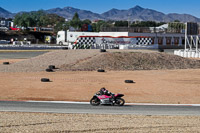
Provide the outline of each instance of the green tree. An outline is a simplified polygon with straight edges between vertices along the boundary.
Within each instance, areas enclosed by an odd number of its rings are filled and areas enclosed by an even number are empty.
[[[82,23],[80,19],[79,20],[79,16],[78,13],[75,13],[71,21],[70,22],[70,26],[74,27],[75,28],[79,28],[77,29],[81,28],[81,23]]]
[[[96,23],[92,23],[92,30],[93,32],[97,32],[97,24]]]
[[[116,27],[128,27],[128,21],[116,21],[114,25]]]
[[[26,27],[46,27],[48,26],[53,27],[57,25],[59,23],[64,23],[65,21],[65,19],[64,18],[59,16],[55,14],[48,14],[43,11],[44,10],[40,10],[36,12],[22,13],[20,13],[15,16],[14,23],[16,25]]]
[[[82,24],[87,24],[88,25],[92,23],[89,19],[86,19],[82,21]]]
[[[54,32],[57,32],[61,30],[65,30],[64,31],[68,30],[70,25],[69,22],[60,22],[59,24],[58,22],[54,28]]]
[[[157,23],[158,22],[150,21],[142,21],[140,22],[136,22],[131,24],[131,27],[157,27],[166,23],[163,22]]]
[[[171,32],[180,33],[181,31],[181,30],[185,29],[185,24],[180,22],[172,22],[168,23],[168,31]]]

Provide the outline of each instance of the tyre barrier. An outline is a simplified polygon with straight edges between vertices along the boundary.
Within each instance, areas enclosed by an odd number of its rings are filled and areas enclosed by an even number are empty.
[[[200,58],[200,52],[199,52],[192,50],[175,50],[174,53],[174,55],[176,55],[187,58]]]
[[[3,65],[9,65],[11,63],[7,62],[3,62]]]
[[[100,49],[100,52],[106,52],[106,49]]]
[[[132,80],[125,80],[125,83],[136,83]]]
[[[47,67],[46,72],[54,72],[53,69],[48,68]]]
[[[56,69],[55,65],[49,65],[49,69]]]
[[[46,78],[41,78],[41,82],[50,82],[50,79]]]
[[[62,50],[68,50],[68,47],[63,47]]]
[[[164,49],[158,49],[158,52],[164,52]]]
[[[105,72],[105,70],[103,69],[98,69],[97,72]]]

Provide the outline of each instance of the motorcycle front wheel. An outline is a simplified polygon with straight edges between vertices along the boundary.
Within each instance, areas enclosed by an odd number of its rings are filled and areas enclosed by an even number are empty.
[[[119,106],[123,106],[125,102],[125,100],[121,98],[117,98],[115,104]]]
[[[90,104],[93,106],[98,106],[100,104],[100,100],[97,98],[95,97],[90,100]]]

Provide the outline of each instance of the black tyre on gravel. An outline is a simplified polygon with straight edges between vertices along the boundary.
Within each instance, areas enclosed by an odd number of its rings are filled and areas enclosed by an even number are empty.
[[[100,52],[106,52],[106,49],[100,49]]]
[[[49,65],[49,69],[56,69],[55,65]]]
[[[159,52],[164,52],[164,49],[158,49]]]
[[[3,65],[9,65],[11,63],[7,62],[3,62]]]
[[[125,80],[125,83],[136,83],[132,80]]]
[[[64,47],[61,49],[65,50],[68,50],[68,47]]]
[[[41,82],[50,82],[50,79],[46,78],[41,78]]]
[[[46,72],[54,72],[53,69],[48,69],[50,68],[46,69]]]
[[[98,69],[97,72],[105,72],[105,70],[103,69]]]

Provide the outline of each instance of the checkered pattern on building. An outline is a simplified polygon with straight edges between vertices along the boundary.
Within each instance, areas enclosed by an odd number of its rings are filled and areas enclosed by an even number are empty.
[[[142,38],[137,38],[137,45],[151,45],[152,43],[152,38],[144,38],[140,37]]]
[[[77,40],[75,46],[74,44],[74,49],[89,49],[91,45],[93,45],[95,42],[95,37],[79,37]]]

